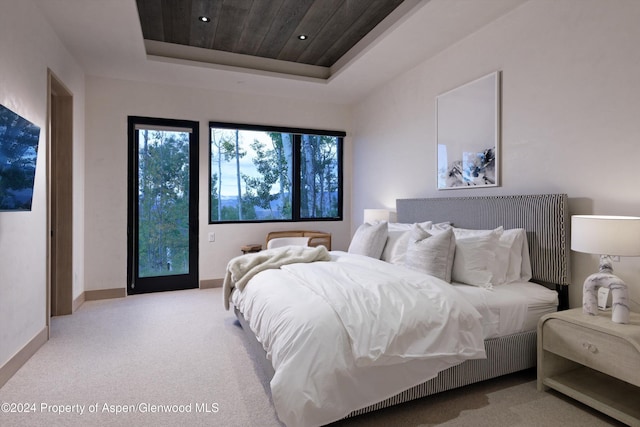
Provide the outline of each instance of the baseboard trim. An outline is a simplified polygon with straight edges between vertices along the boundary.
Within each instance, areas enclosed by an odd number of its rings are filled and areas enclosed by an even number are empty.
[[[85,301],[85,292],[82,292],[78,297],[74,299],[72,306],[72,313],[77,311],[80,307]]]
[[[36,353],[41,346],[47,342],[48,338],[48,328],[46,325],[40,332],[0,368],[0,388],[6,384],[13,375]]]
[[[84,297],[85,301],[90,301],[107,299],[120,298],[125,298],[127,293],[125,288],[115,288],[113,289],[90,290],[84,292]]]
[[[224,279],[209,279],[207,280],[200,280],[200,281],[199,285],[200,289],[219,288],[223,286],[223,283]]]

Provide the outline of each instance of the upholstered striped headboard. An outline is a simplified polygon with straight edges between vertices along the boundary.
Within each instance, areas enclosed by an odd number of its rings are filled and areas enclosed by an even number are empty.
[[[455,227],[474,229],[491,229],[502,225],[505,229],[516,228],[524,228],[527,233],[532,269],[533,281],[566,286],[570,283],[569,248],[569,220],[568,199],[566,194],[544,194],[538,195],[496,196],[484,197],[442,198],[398,199],[396,203],[398,222],[409,223],[427,221],[439,222],[450,221]]]

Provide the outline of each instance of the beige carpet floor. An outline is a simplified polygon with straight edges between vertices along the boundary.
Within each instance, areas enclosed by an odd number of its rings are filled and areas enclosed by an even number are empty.
[[[51,339],[0,390],[0,426],[178,426],[281,426],[265,389],[268,385],[257,364],[248,354],[243,334],[233,314],[223,310],[221,288],[140,295],[119,299],[87,302],[73,315],[52,318]],[[555,392],[536,392],[535,372],[531,370],[474,385],[339,422],[335,426],[556,426],[571,427],[622,425]]]

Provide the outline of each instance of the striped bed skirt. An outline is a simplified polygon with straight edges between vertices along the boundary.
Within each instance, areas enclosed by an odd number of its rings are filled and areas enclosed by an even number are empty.
[[[475,359],[469,360],[440,372],[437,377],[407,390],[385,400],[350,413],[347,418],[378,410],[409,401],[485,380],[531,368],[536,366],[537,335],[536,329],[499,338],[485,340],[486,359]]]

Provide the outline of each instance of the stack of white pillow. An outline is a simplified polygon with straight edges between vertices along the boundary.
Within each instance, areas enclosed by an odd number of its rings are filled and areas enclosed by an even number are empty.
[[[528,282],[531,278],[531,270],[526,231],[521,228],[504,230],[502,226],[492,230],[473,230],[457,228],[447,223],[432,224],[432,221],[411,224],[379,222],[371,224],[365,223],[357,229],[347,252],[364,255],[395,264],[403,265],[416,270],[421,271],[446,281],[472,285],[490,289],[495,285],[517,282]]]

